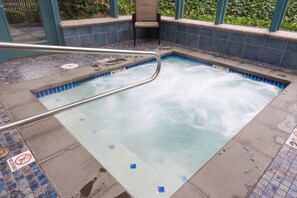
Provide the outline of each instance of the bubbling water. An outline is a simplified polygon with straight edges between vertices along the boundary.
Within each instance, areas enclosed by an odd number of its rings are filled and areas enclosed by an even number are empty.
[[[113,95],[79,108],[79,112],[89,120],[96,134],[103,134],[119,141],[139,158],[147,164],[167,180],[177,180],[181,177],[185,180],[190,177],[225,144],[275,97],[280,93],[280,89],[271,85],[246,79],[238,75],[213,68],[172,58],[163,61],[160,76],[152,83],[118,94]],[[105,91],[147,78],[153,73],[155,63],[115,74],[110,77],[96,79],[67,92],[62,92],[59,97],[60,105],[64,104]],[[81,131],[82,129],[70,119],[64,118],[70,116],[67,112],[60,115],[63,124],[71,130]],[[53,102],[57,96],[53,95],[43,100],[47,107],[54,108],[57,104]]]

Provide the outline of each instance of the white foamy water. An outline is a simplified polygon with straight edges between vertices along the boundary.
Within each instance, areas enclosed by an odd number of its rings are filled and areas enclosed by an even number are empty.
[[[56,116],[69,130],[110,173],[135,197],[169,197],[202,166],[276,96],[280,93],[280,89],[271,85],[246,79],[236,74],[229,73],[213,68],[184,61],[174,58],[170,58],[163,62],[160,76],[152,83],[102,99],[58,115]],[[154,72],[155,64],[149,64],[144,66],[117,73],[109,77],[94,79],[74,89],[39,99],[50,109],[125,85],[147,78]],[[158,186],[165,186],[165,192],[158,192]],[[137,169],[130,169],[130,164],[137,164]]]

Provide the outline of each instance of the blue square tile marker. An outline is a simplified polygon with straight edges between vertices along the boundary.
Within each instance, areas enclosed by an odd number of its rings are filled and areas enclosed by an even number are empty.
[[[163,186],[158,186],[158,192],[160,193],[164,193],[165,191],[165,187]]]
[[[130,164],[130,169],[136,169],[137,167],[137,165],[135,164]]]
[[[116,147],[113,145],[109,145],[108,148],[112,150]]]

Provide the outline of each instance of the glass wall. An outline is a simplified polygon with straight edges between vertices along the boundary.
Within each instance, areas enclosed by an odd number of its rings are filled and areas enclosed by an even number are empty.
[[[215,21],[216,13],[218,2],[218,0],[185,0],[184,14],[184,18],[200,20],[205,21],[209,21],[213,22]]]
[[[40,12],[38,1],[34,0],[4,0],[3,3],[4,9],[9,26],[11,35],[13,42],[23,42],[23,43],[36,41],[40,41],[45,40],[45,34],[41,17]]]
[[[159,0],[158,5],[158,13],[159,13],[164,16],[174,16],[175,14],[175,0]],[[118,0],[118,5],[119,15],[129,15],[133,13],[135,13],[135,0]]]
[[[158,13],[159,13],[164,16],[175,16],[175,11],[176,5],[175,0],[159,0]]]
[[[281,29],[289,31],[297,31],[297,1],[295,0],[289,0],[288,4],[283,21],[281,25]]]
[[[83,1],[75,0],[58,0],[59,8],[62,21],[63,20],[83,19],[92,18],[96,18],[106,16],[110,15],[109,14],[109,0],[87,0]]]
[[[277,0],[229,0],[227,6],[226,14],[225,19],[225,23],[239,25],[256,27],[269,28],[272,19],[276,4]]]
[[[118,0],[118,11],[119,15],[130,15],[134,13],[135,13],[135,1],[133,0]]]

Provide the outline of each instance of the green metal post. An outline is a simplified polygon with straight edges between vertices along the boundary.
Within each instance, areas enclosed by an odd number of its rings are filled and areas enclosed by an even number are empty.
[[[11,33],[10,35],[9,27],[4,10],[2,2],[2,0],[0,0],[0,27],[1,31],[0,36],[0,41],[8,42],[12,42]],[[8,57],[6,51],[4,50],[0,50],[0,62],[4,62],[8,61]]]
[[[53,20],[55,27],[57,38],[60,46],[61,45],[65,45],[64,38],[62,30],[60,26],[61,20],[58,4],[57,0],[52,0],[50,1],[51,5]]]
[[[278,0],[274,13],[272,21],[270,25],[269,30],[270,32],[274,32],[279,30],[283,19],[288,2],[288,0]]]
[[[109,0],[110,8],[110,13],[111,17],[116,18],[118,18],[118,1],[116,0]]]
[[[176,6],[175,15],[175,19],[177,20],[181,18],[183,18],[184,10],[184,0],[176,0]]]
[[[224,22],[224,19],[226,11],[227,5],[228,0],[219,0],[218,6],[217,9],[216,17],[215,22],[216,25],[221,24],[225,23]]]

